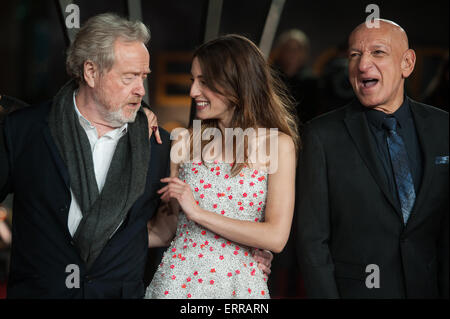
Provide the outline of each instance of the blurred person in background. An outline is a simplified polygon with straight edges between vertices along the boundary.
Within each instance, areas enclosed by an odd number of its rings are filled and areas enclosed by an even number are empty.
[[[297,115],[300,123],[305,123],[317,115],[320,108],[318,98],[318,79],[307,65],[308,64],[310,49],[310,40],[304,32],[298,29],[292,29],[284,32],[278,37],[275,47],[271,55],[271,59],[273,63],[274,68],[280,72],[280,76],[286,85],[296,104]]]
[[[348,69],[347,48],[347,44],[344,43],[337,46],[335,55],[327,61],[321,73],[319,82],[320,92],[320,106],[321,104],[320,114],[326,113],[349,103],[355,96],[351,85],[348,79]]]

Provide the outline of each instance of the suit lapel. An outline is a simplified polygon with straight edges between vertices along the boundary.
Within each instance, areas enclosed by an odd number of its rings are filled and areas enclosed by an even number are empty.
[[[382,165],[378,159],[377,153],[367,120],[362,106],[356,101],[355,101],[348,110],[344,121],[351,136],[362,158],[374,179],[393,208],[401,221],[402,219],[401,212],[389,190],[388,185]]]
[[[57,169],[64,181],[67,188],[70,188],[70,181],[68,172],[67,168],[60,155],[56,145],[51,135],[50,130],[47,124],[43,126],[43,132],[44,138],[46,142],[50,152],[54,160]]]
[[[419,141],[423,156],[423,171],[422,182],[420,186],[418,194],[416,194],[416,200],[407,224],[408,227],[412,222],[416,223],[420,211],[427,196],[427,192],[429,191],[434,171],[434,153],[432,147],[434,144],[434,140],[438,135],[433,134],[433,129],[431,123],[427,120],[428,112],[424,109],[418,106],[416,102],[409,100],[410,105],[414,120]]]
[[[53,158],[56,169],[62,178],[66,187],[67,187],[67,192],[70,192],[70,187],[70,181],[68,171],[60,155],[52,137],[47,123],[45,123],[42,130],[44,138],[52,158]],[[60,223],[65,235],[68,240],[72,240],[72,236],[71,236],[67,225],[69,212],[70,200],[67,207],[63,212],[59,212],[55,215]],[[70,193],[69,194],[70,199]]]

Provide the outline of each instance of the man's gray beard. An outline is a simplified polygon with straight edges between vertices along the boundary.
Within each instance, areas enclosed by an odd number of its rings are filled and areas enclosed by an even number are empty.
[[[135,121],[138,110],[139,109],[136,110],[132,116],[127,118],[123,116],[122,111],[122,109],[120,109],[116,111],[105,111],[104,118],[110,126],[117,128],[122,126],[127,123],[132,123]]]

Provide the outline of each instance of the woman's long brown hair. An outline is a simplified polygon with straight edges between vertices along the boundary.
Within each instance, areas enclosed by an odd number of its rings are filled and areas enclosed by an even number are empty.
[[[230,125],[231,128],[240,128],[244,131],[248,128],[275,128],[291,137],[298,151],[300,147],[300,138],[298,134],[297,121],[295,115],[294,105],[284,85],[275,72],[266,61],[262,53],[255,44],[248,39],[240,35],[230,34],[218,38],[205,43],[195,51],[193,57],[198,59],[205,85],[214,92],[224,96],[229,103],[229,107],[234,107],[234,111]],[[248,153],[245,152],[244,162],[233,165],[232,174],[236,175],[248,162]],[[209,127],[218,127],[218,120],[212,119],[202,121],[202,131]],[[202,141],[202,150],[209,141]],[[247,142],[244,149],[247,150]]]

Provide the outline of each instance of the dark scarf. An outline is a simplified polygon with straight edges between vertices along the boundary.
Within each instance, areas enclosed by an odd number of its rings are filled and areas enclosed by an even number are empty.
[[[68,169],[71,189],[80,207],[83,217],[74,235],[74,239],[82,258],[89,269],[99,255],[109,239],[126,216],[128,211],[144,191],[150,154],[147,119],[143,111],[139,111],[134,123],[129,123],[127,134],[121,137],[118,143],[110,165],[102,192],[100,194],[96,181],[90,143],[84,130],[80,125],[78,116],[74,108],[73,93],[77,86],[74,81],[70,81],[56,95],[48,118],[50,130],[60,153]]]

